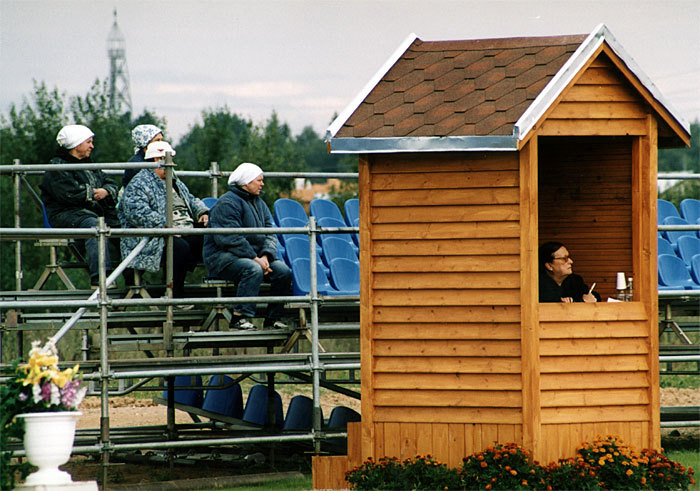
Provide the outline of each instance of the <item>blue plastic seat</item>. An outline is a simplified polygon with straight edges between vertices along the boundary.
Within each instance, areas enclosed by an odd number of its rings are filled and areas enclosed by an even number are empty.
[[[290,401],[282,430],[289,431],[309,431],[313,426],[313,400],[307,396],[301,395],[295,395]],[[324,419],[321,411],[321,421]]]
[[[661,237],[657,237],[657,255],[666,254],[675,255],[675,252],[671,244],[665,238]]]
[[[356,257],[359,253],[359,251],[351,236],[353,234],[343,233],[331,233],[329,234],[319,234],[320,243],[323,246],[325,240],[331,237],[335,237],[345,241],[354,249]],[[343,228],[348,226],[342,221],[328,217],[323,217],[318,220],[319,227],[325,228]]]
[[[342,258],[336,258],[331,261],[330,269],[332,282],[339,291],[352,292],[352,294],[359,295],[360,289],[360,276],[359,261]]]
[[[324,217],[336,219],[345,224],[345,220],[337,205],[332,201],[325,199],[315,199],[310,202],[309,208],[310,210],[310,215],[314,216],[317,220]]]
[[[243,414],[241,419],[247,422],[263,426],[268,423],[268,388],[264,385],[255,385],[250,389]],[[275,390],[274,395],[274,401],[275,427],[281,428],[284,422],[281,396]]]
[[[666,200],[661,199],[657,199],[657,224],[663,224],[665,218],[670,217],[676,217],[680,218],[680,215],[674,204]]]
[[[700,200],[690,198],[686,198],[680,202],[680,211],[681,217],[685,219],[689,224],[693,224],[698,223],[698,220],[700,220]]]
[[[176,403],[190,406],[200,408],[203,406],[204,393],[202,381],[202,376],[179,375],[181,376],[175,376],[174,385],[176,389],[174,392],[174,399]],[[201,387],[199,388],[177,390],[177,387],[187,387]],[[162,392],[162,398],[167,400],[167,389]]]
[[[201,199],[202,202],[210,209],[215,205],[218,200],[218,198],[214,197],[206,197]]]
[[[293,261],[292,268],[292,274],[293,294],[297,296],[305,295],[309,294],[311,286],[310,263],[309,258],[299,258]],[[327,276],[320,263],[317,263],[317,290],[319,294],[327,296],[350,295],[355,295],[356,293],[349,291],[344,291],[338,290],[331,285]]]
[[[678,249],[678,239],[683,236],[695,237],[695,231],[664,231],[666,239],[670,242],[676,252]],[[688,223],[683,219],[679,217],[668,217],[664,219],[663,225],[688,225]]]
[[[243,414],[243,400],[241,386],[237,383],[235,383],[231,377],[224,375],[213,375],[210,380],[206,394],[202,405],[202,409],[211,412],[240,419]],[[218,386],[229,386],[225,388],[217,389]]]
[[[281,219],[289,217],[296,218],[303,221],[305,225],[308,221],[308,216],[302,205],[298,202],[287,198],[279,198],[273,205],[276,222],[281,226]]]
[[[359,222],[359,199],[355,198],[352,198],[345,201],[344,205],[345,215],[345,220],[348,226],[358,226]]]
[[[361,415],[352,409],[344,406],[335,406],[331,412],[327,426],[328,429],[340,429],[345,430],[349,422],[361,422]]]
[[[663,254],[658,257],[658,268],[660,284],[659,287],[660,290],[667,290],[671,289],[680,290],[684,289],[691,290],[700,289],[700,284],[696,283],[692,278],[682,259],[674,255],[674,256]]]
[[[690,270],[692,257],[700,253],[700,241],[697,237],[689,236],[682,236],[678,238],[678,243],[677,243],[679,255],[686,265],[686,266]]]
[[[691,275],[696,283],[700,284],[700,254],[695,254],[691,259]]]
[[[286,236],[286,246],[287,256],[290,267],[296,259],[303,258],[309,260],[310,246],[308,236],[296,234],[292,235],[291,234]],[[330,274],[330,270],[325,264],[323,260],[321,247],[316,247],[316,262],[323,270],[326,276]]]
[[[358,259],[354,249],[347,241],[334,236],[326,238],[323,242],[323,255],[326,260],[328,265],[335,259],[342,258],[357,262]]]

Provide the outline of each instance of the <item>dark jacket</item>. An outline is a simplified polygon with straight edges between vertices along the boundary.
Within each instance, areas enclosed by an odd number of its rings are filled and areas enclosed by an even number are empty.
[[[126,187],[131,180],[141,169],[125,169],[122,179],[122,187]],[[128,162],[145,162],[145,149],[139,149],[129,160]]]
[[[203,253],[204,262],[211,274],[216,275],[236,258],[253,258],[268,255],[270,260],[276,259],[276,240],[273,234],[261,234],[239,235],[206,235],[204,240]],[[259,196],[255,196],[236,186],[230,186],[229,191],[220,198],[210,211],[208,228],[254,228],[273,227],[267,205]]]
[[[119,222],[115,208],[117,200],[118,185],[100,170],[59,170],[46,172],[39,186],[41,190],[41,198],[45,206],[50,224],[55,227],[73,228],[78,226],[81,221],[88,217],[94,217],[103,216],[110,227],[119,227]],[[64,148],[60,148],[56,155],[49,163],[53,164],[76,163],[92,163],[90,158],[79,160],[72,156]],[[94,200],[93,195],[96,188],[105,188],[110,195],[101,200]]]
[[[544,272],[540,271],[539,282],[539,302],[561,302],[561,298],[570,297],[576,302],[583,302],[583,295],[588,293],[589,289],[580,275],[572,274],[566,277],[560,286],[548,275]],[[599,302],[601,299],[598,293],[594,291],[593,293]]]

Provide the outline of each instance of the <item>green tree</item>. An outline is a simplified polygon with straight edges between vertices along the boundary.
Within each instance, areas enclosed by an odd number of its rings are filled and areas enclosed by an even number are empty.
[[[691,139],[689,147],[668,149],[661,149],[658,153],[658,167],[659,173],[683,172],[688,173],[700,173],[700,121],[696,121],[690,124],[691,130]],[[660,198],[665,199],[675,204],[677,208],[682,200],[686,198],[693,198],[698,199],[700,196],[700,180],[695,179],[693,180],[681,180],[659,194]]]

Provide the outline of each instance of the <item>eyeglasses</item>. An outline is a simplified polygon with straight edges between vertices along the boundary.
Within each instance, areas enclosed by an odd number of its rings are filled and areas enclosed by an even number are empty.
[[[571,258],[570,254],[565,256],[559,257],[552,257],[553,260],[559,259],[565,261],[563,262],[568,262]]]

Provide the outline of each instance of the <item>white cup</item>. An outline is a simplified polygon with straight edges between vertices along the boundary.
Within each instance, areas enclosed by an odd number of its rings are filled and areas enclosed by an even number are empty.
[[[617,290],[625,290],[627,287],[626,283],[625,274],[624,272],[618,272],[617,274],[616,287]]]

